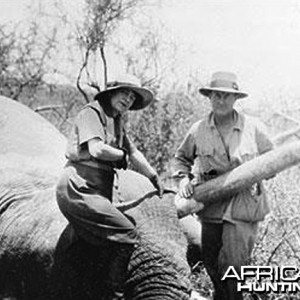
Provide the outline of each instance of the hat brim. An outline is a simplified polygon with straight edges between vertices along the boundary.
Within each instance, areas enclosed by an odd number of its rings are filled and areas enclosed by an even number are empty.
[[[229,88],[219,88],[213,87],[215,88],[208,87],[204,87],[199,89],[200,94],[205,95],[203,96],[209,97],[209,96],[213,90],[214,91],[223,92],[235,94],[237,97],[238,98],[244,98],[248,96],[248,94],[244,92],[236,90]]]
[[[103,97],[106,94],[126,88],[127,89],[131,90],[136,94],[136,98],[129,110],[138,110],[142,109],[146,107],[154,100],[154,96],[152,92],[148,89],[143,87],[139,87],[135,86],[122,84],[115,87],[110,87],[105,90],[98,93],[94,98],[94,99],[99,101]]]

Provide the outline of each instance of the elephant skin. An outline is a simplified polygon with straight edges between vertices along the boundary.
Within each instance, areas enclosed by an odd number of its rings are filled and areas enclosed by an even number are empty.
[[[106,275],[110,264],[119,248],[110,245],[104,246],[100,249],[87,244],[78,238],[57,207],[55,197],[55,186],[64,162],[63,154],[65,146],[65,138],[45,120],[26,107],[7,98],[0,97],[0,131],[1,143],[6,146],[1,150],[0,183],[0,297],[14,297],[19,300],[78,299],[109,299],[109,283]],[[116,201],[126,201],[149,192],[149,197],[138,206],[125,212],[136,224],[139,235],[139,242],[132,255],[128,269],[128,280],[126,286],[126,299],[166,299],[188,299],[191,289],[190,278],[190,269],[186,259],[187,241],[179,222],[172,194],[165,194],[161,200],[154,192],[149,180],[133,171],[119,172],[114,193]]]

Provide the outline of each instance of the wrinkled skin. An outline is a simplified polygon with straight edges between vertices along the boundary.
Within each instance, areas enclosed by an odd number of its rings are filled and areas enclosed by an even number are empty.
[[[25,107],[6,98],[0,97],[1,112],[0,117],[1,128],[0,141],[6,150],[1,151],[0,179],[0,296],[13,296],[19,299],[65,299],[108,299],[109,282],[105,281],[109,264],[118,249],[105,247],[101,249],[93,247],[76,238],[73,231],[58,209],[55,199],[55,185],[64,162],[63,153],[66,140],[43,119]],[[186,260],[187,242],[177,216],[172,194],[165,194],[162,200],[152,192],[140,205],[127,211],[126,214],[136,222],[139,235],[138,247],[133,254],[129,265],[126,289],[126,299],[188,299],[190,290],[190,269]],[[117,181],[118,187],[115,191],[115,199],[127,201],[154,190],[147,178],[130,171],[120,173]]]

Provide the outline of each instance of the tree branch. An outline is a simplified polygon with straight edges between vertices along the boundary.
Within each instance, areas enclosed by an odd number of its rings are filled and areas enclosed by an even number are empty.
[[[282,117],[287,120],[297,124],[300,125],[300,120],[299,120],[288,115],[282,112],[278,111],[274,111],[274,114]]]
[[[43,105],[45,106],[40,106],[35,108],[34,111],[36,112],[40,112],[49,110],[53,110],[65,108],[65,106],[63,105]]]
[[[82,65],[79,71],[77,78],[76,84],[78,89],[83,96],[84,96],[86,103],[88,103],[90,102],[88,97],[84,90],[81,87],[80,82],[82,75],[83,70],[86,68],[88,61],[90,48],[89,46],[86,50],[84,60]]]
[[[107,63],[104,50],[104,46],[102,45],[99,47],[102,61],[104,70],[103,69],[104,81],[104,90],[106,90],[107,86]]]

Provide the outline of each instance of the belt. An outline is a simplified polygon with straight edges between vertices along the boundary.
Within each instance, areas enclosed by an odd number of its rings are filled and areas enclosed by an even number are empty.
[[[80,161],[80,160],[78,161],[70,161],[70,163],[86,166],[99,169],[102,170],[113,172],[114,172],[114,169],[111,165],[102,163],[97,161],[91,160],[84,160]]]

